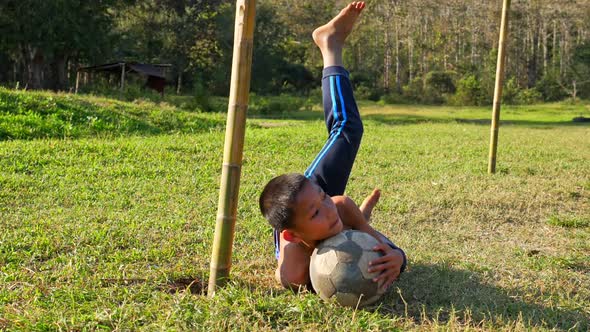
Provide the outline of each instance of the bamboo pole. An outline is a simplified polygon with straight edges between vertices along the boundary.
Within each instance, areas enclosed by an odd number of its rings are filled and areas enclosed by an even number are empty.
[[[496,160],[499,126],[502,93],[504,76],[505,56],[507,36],[508,36],[509,14],[511,0],[503,0],[503,5],[501,22],[498,54],[493,107],[493,111],[491,127],[489,159],[488,170],[488,174],[494,174],[496,171]]]
[[[236,9],[231,84],[229,99],[224,151],[216,226],[212,251],[208,289],[208,296],[213,298],[217,286],[221,286],[228,280],[231,263],[231,257],[237,208],[245,130],[246,116],[249,96],[255,16],[256,0],[237,0]]]

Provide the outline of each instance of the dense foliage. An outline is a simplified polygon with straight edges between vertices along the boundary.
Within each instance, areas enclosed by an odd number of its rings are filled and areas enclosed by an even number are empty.
[[[0,2],[0,82],[11,86],[63,90],[72,89],[77,67],[121,60],[172,64],[169,90],[184,93],[227,95],[233,43],[234,0],[198,0],[92,1],[62,0],[58,1],[8,0]],[[389,102],[407,102],[469,104],[486,104],[491,102],[495,72],[501,1],[431,0],[370,0],[357,30],[350,38],[345,58],[360,97]],[[570,98],[590,98],[590,0],[574,0],[557,2],[517,0],[512,4],[505,101],[513,103]],[[321,59],[310,37],[311,30],[331,17],[343,5],[343,1],[316,1],[258,0],[253,64],[252,90],[259,94],[297,93],[307,94],[318,88]]]

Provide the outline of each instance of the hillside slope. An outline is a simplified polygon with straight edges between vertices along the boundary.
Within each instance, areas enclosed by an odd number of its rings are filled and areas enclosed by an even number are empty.
[[[0,88],[0,140],[47,138],[74,138],[98,136],[141,135],[150,135],[175,132],[196,132],[207,131],[214,128],[221,128],[225,125],[224,114],[205,114],[187,111],[165,103],[158,104],[147,101],[141,101],[127,102],[88,95],[75,95],[59,93],[22,91]]]

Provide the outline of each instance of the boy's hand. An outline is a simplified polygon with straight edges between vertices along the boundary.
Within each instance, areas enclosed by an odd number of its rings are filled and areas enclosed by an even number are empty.
[[[399,250],[395,250],[385,243],[380,243],[372,249],[375,251],[382,251],[385,255],[370,262],[368,271],[372,273],[381,271],[381,274],[372,281],[378,282],[384,279],[384,281],[381,287],[385,291],[399,276],[401,267],[403,263],[403,255]]]

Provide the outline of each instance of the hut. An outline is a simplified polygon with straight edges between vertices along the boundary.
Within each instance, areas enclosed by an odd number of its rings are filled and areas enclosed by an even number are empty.
[[[126,75],[131,74],[137,74],[146,77],[146,82],[145,86],[159,92],[163,97],[166,80],[167,69],[171,67],[171,64],[146,64],[134,62],[115,62],[106,64],[78,68],[77,72],[75,92],[77,93],[80,85],[81,74],[98,73],[105,73],[111,75],[120,75],[120,82],[119,87],[122,91],[125,86]],[[87,83],[88,79],[86,75],[84,81]]]

